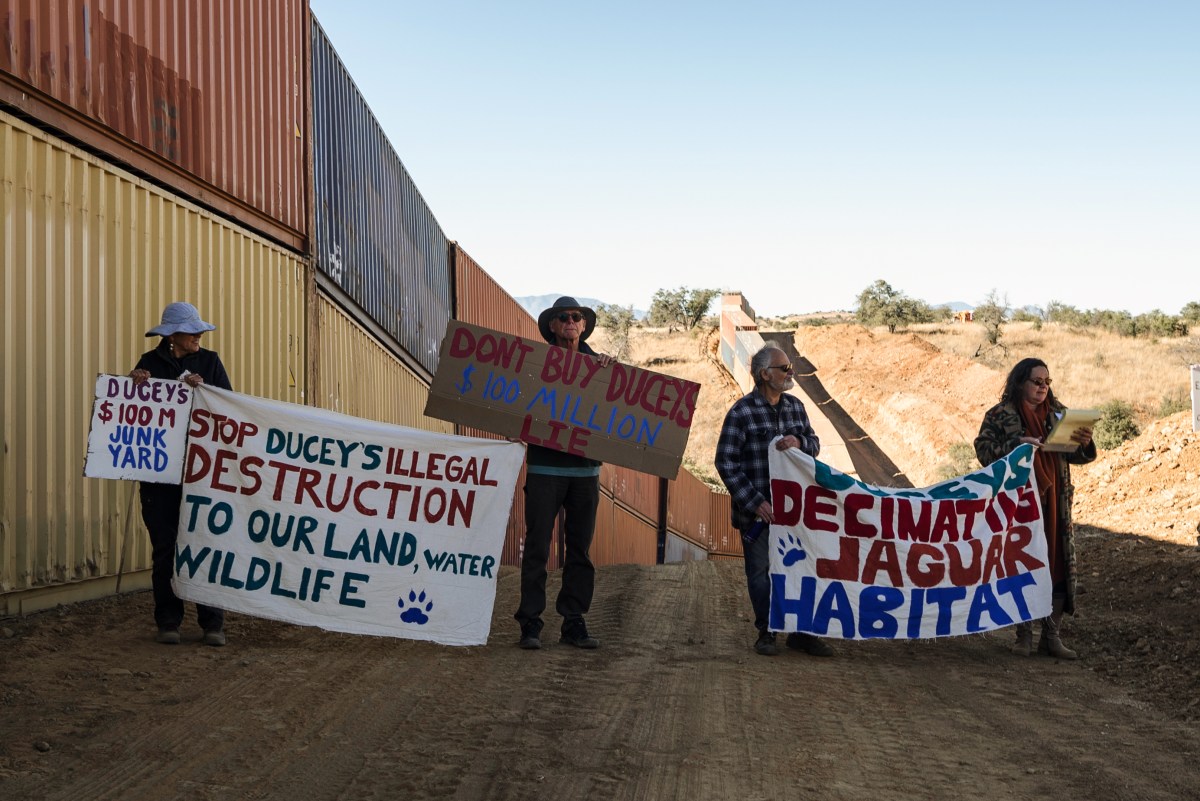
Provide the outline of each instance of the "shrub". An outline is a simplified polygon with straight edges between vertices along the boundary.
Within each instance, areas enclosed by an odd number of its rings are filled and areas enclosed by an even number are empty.
[[[1177,388],[1168,392],[1162,396],[1158,413],[1158,417],[1166,417],[1184,411],[1190,410],[1191,406],[1191,399],[1188,390],[1184,388]]]
[[[1100,409],[1102,416],[1094,429],[1094,438],[1097,446],[1103,449],[1110,449],[1118,447],[1122,443],[1139,435],[1140,430],[1134,419],[1132,406],[1125,401],[1115,400],[1102,405]]]
[[[979,467],[973,444],[968,442],[959,442],[951,445],[948,452],[948,462],[941,465],[937,471],[940,479],[945,480],[951,479],[971,472]]]

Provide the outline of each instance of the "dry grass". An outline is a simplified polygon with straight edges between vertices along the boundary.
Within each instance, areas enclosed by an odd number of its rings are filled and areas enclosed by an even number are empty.
[[[695,475],[710,483],[720,486],[713,464],[717,439],[725,413],[742,393],[712,361],[709,356],[716,341],[710,329],[668,333],[664,329],[634,328],[631,336],[632,353],[627,362],[648,369],[698,383],[701,388],[684,458],[685,466]],[[598,352],[610,351],[606,329],[598,328],[589,342]]]
[[[1008,369],[1019,360],[1028,356],[1040,357],[1049,365],[1056,395],[1072,406],[1094,408],[1114,399],[1132,404],[1139,424],[1158,417],[1165,396],[1187,397],[1190,382],[1188,365],[1200,361],[1200,336],[1163,340],[1124,337],[1098,330],[1077,330],[1055,324],[1044,324],[1039,330],[1031,323],[1011,323],[1004,326],[1001,341],[1003,348],[988,348],[980,324],[946,324],[913,325],[910,330],[944,351],[963,356],[1001,371],[1000,382]],[[996,390],[997,396],[1002,387],[998,384]]]

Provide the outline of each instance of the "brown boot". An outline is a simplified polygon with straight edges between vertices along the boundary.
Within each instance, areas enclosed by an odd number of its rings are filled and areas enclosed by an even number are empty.
[[[1077,652],[1066,647],[1062,642],[1060,636],[1060,629],[1063,612],[1063,601],[1056,597],[1053,602],[1053,610],[1051,616],[1041,619],[1041,635],[1038,647],[1038,652],[1059,659],[1074,660],[1078,658]]]
[[[1016,629],[1016,643],[1012,646],[1011,651],[1014,655],[1029,657],[1033,649],[1032,623],[1026,622],[1017,624]]]

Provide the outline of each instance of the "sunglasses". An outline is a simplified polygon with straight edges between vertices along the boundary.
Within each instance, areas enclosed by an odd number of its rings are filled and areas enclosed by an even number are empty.
[[[770,365],[767,369],[775,369],[782,370],[784,373],[789,375],[793,373],[793,365],[789,363],[782,365]]]
[[[569,321],[578,323],[584,319],[583,313],[578,312],[572,312],[568,313],[559,313],[556,318],[559,322],[564,323]]]
[[[1031,378],[1026,380],[1039,387],[1049,387],[1052,383],[1052,379],[1048,378],[1044,379],[1035,379]]]

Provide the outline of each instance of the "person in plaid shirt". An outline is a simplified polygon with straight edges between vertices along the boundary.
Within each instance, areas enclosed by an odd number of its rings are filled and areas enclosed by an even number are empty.
[[[786,392],[794,386],[792,366],[783,350],[770,342],[751,357],[750,369],[756,387],[736,402],[726,414],[717,445],[715,467],[731,495],[732,523],[742,534],[747,586],[759,635],[754,647],[760,655],[778,655],[774,633],[768,630],[770,588],[769,567],[769,536],[764,535],[774,517],[770,500],[769,447],[773,439],[778,450],[796,448],[814,457],[820,452],[820,442],[811,425],[803,402]],[[832,656],[832,648],[813,635],[793,632],[787,637],[786,646],[817,656]]]

